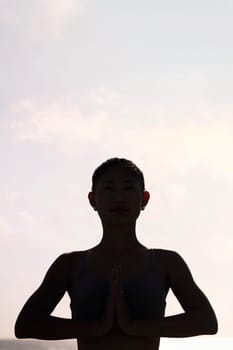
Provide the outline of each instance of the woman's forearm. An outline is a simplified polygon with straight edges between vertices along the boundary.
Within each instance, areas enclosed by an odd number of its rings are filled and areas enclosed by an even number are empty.
[[[213,334],[217,333],[217,327],[218,329],[217,321],[215,315],[206,314],[202,311],[193,311],[193,312],[178,314],[180,315],[169,316],[158,320],[144,321],[136,320],[131,321],[131,325],[129,329],[129,334],[137,336],[149,336],[172,337],[188,337],[195,336],[203,334]]]
[[[89,322],[88,321],[84,322],[75,321],[75,320],[51,316],[43,317],[39,317],[32,319],[18,319],[15,326],[15,334],[17,338],[31,338],[47,340],[57,340],[78,338],[93,337],[103,335],[100,327],[100,323],[95,321]]]

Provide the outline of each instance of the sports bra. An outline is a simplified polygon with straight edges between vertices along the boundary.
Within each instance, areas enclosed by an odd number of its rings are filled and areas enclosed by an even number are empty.
[[[156,267],[155,254],[153,254],[154,249],[149,249],[150,261],[148,269],[141,274],[123,281],[124,296],[129,309],[131,319],[138,320],[151,320],[163,316],[165,311],[166,303],[166,292],[161,282],[161,279],[157,268]],[[71,301],[70,306],[72,314],[72,319],[85,321],[98,320],[102,317],[107,299],[109,284],[108,280],[105,279],[100,276],[94,271],[87,268],[86,259],[88,251],[80,251],[80,265],[76,280],[70,290],[70,295]]]

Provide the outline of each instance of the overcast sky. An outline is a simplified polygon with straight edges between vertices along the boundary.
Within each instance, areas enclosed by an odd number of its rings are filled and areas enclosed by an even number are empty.
[[[0,250],[1,262],[0,337],[12,337],[15,319],[24,302],[40,283],[49,266],[58,255],[64,252],[87,249],[98,243],[101,238],[100,220],[88,204],[87,194],[90,189],[92,173],[98,165],[108,158],[117,156],[131,159],[144,171],[147,190],[151,193],[150,203],[137,222],[137,236],[141,243],[149,247],[157,247],[174,250],[180,253],[188,264],[197,283],[210,299],[219,319],[219,336],[232,336],[233,282],[232,278],[233,258],[233,102],[232,98],[233,84],[233,1],[181,0],[148,1],[66,0],[0,0],[0,42],[1,46],[0,65],[0,199]],[[181,311],[174,297],[170,294],[167,301],[167,314]],[[67,296],[56,310],[57,314],[70,316],[69,301]]]

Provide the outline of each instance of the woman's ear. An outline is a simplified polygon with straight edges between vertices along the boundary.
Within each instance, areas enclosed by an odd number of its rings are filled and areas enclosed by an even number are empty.
[[[96,210],[97,210],[95,202],[94,193],[93,192],[89,192],[88,195],[89,202],[95,211]]]
[[[144,210],[150,198],[150,193],[148,191],[144,191],[143,193],[142,204],[142,210]]]

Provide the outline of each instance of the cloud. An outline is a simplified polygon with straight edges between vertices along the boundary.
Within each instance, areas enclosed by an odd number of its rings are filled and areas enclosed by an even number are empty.
[[[54,102],[44,105],[40,105],[29,99],[22,101],[13,107],[12,112],[19,116],[12,121],[11,126],[16,131],[16,137],[21,141],[27,141],[44,144],[56,144],[57,146],[62,148],[67,145],[70,146],[96,141],[101,139],[104,128],[105,130],[106,116],[102,113],[96,113],[95,115],[88,117],[82,115],[78,107],[70,108],[58,102]]]
[[[6,218],[2,216],[0,216],[0,237],[7,237],[12,235],[13,233],[10,227]]]
[[[45,215],[38,215],[34,213],[30,212],[30,210],[22,210],[18,211],[16,216],[18,220],[17,227],[17,236],[23,238],[30,244],[45,244],[49,247],[53,247],[54,249],[62,247],[66,248],[70,244],[68,235],[62,235],[59,230],[56,230],[55,225],[50,223],[52,222],[49,217]],[[36,240],[34,239],[36,235]]]
[[[95,91],[91,92],[89,95],[89,100],[91,104],[95,104],[97,106],[106,106],[106,104],[108,104],[112,103],[116,100],[119,100],[122,96],[118,93],[112,90],[110,90],[102,86],[103,87],[101,87]]]
[[[17,191],[12,191],[10,192],[5,195],[5,199],[9,202],[11,203],[15,203],[21,198],[21,194]]]
[[[52,36],[59,37],[64,29],[65,26],[71,17],[75,14],[79,13],[84,10],[83,4],[78,0],[40,0],[40,5],[41,11],[37,19],[37,23],[38,27],[41,27],[41,24],[45,25],[48,31]]]
[[[31,225],[38,226],[38,224],[39,224],[41,220],[40,220],[30,213],[31,212],[25,211],[20,211],[18,214],[19,217],[22,222],[27,225]]]
[[[142,154],[153,154],[155,159],[164,169],[181,174],[191,171],[197,168],[211,171],[217,175],[221,175],[232,178],[233,174],[233,164],[231,160],[233,157],[233,125],[229,125],[221,122],[215,122],[208,125],[204,124],[197,125],[189,122],[188,124],[161,127],[153,126],[144,130],[138,129],[137,133],[131,132],[128,136],[129,142],[135,142],[143,135],[144,142],[140,144],[140,149]]]
[[[21,3],[14,2],[14,3],[7,1],[2,1],[0,5],[0,21],[13,25],[17,25],[18,29],[26,28],[26,32],[24,34],[34,40],[44,39],[49,37],[54,38],[59,38],[62,34],[66,26],[74,15],[84,13],[84,4],[79,0],[32,0],[30,1],[25,1],[23,7]]]
[[[152,122],[141,124],[139,120],[136,124],[129,118],[124,119],[109,116],[108,108],[101,101],[101,106],[97,104],[90,113],[86,114],[81,111],[78,105],[68,105],[62,101],[52,101],[44,103],[28,98],[12,106],[11,127],[17,140],[21,142],[27,142],[43,144],[54,147],[67,156],[72,157],[79,157],[83,154],[90,155],[94,153],[108,156],[121,154],[141,162],[146,170],[157,169],[155,173],[159,176],[174,173],[182,175],[186,173],[197,169],[211,172],[216,176],[221,176],[231,179],[233,175],[233,123],[228,123],[223,120],[196,124],[195,120],[180,124],[164,124]]]
[[[185,201],[187,198],[187,189],[183,186],[170,183],[172,184],[168,185],[167,186],[165,189],[165,193],[169,199],[172,206],[172,207],[177,209],[181,208],[185,205]]]
[[[11,23],[15,21],[17,17],[16,16],[16,11],[15,11],[7,0],[2,0],[0,4],[0,22]]]
[[[208,240],[207,243],[207,251],[212,258],[219,261],[226,262],[232,262],[233,260],[233,237],[229,236],[215,236]]]

